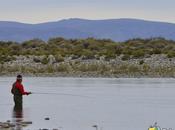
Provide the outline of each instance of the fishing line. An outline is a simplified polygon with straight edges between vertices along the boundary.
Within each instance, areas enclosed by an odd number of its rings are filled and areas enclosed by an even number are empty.
[[[47,95],[59,95],[72,96],[80,97],[87,98],[92,98],[92,97],[81,95],[70,94],[62,93],[46,93],[36,92],[32,92],[32,94],[36,94]]]

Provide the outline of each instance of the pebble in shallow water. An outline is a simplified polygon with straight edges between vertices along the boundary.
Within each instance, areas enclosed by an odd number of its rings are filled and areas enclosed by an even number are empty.
[[[23,121],[22,124],[28,124],[26,125],[32,124],[32,121]]]
[[[48,117],[46,117],[45,120],[50,120],[50,118]]]
[[[11,129],[15,127],[16,125],[10,122],[12,121],[8,120],[5,122],[0,122],[0,129],[7,129],[11,128]],[[22,122],[19,122],[21,123],[17,125],[22,125],[20,126],[25,127],[29,125],[29,124],[33,124],[32,123],[31,121],[26,121]]]
[[[3,129],[15,127],[16,126],[12,123],[8,122],[0,122],[0,128]]]

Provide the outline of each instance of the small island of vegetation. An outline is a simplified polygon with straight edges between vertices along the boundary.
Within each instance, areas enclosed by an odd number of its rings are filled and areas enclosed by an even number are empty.
[[[0,74],[8,76],[9,75],[15,75],[20,72],[29,76],[63,76],[86,77],[175,77],[175,41],[169,40],[162,38],[139,39],[134,39],[123,42],[115,42],[109,39],[96,39],[92,38],[82,39],[66,39],[59,37],[55,38],[52,38],[46,42],[42,40],[38,39],[34,39],[26,41],[19,43],[11,41],[0,41]]]

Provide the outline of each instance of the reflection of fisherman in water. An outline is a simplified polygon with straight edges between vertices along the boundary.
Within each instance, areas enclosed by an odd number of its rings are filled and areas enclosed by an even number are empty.
[[[14,106],[12,118],[12,124],[15,126],[11,127],[13,128],[9,130],[23,130],[23,128],[28,126],[29,125],[33,123],[30,121],[25,121],[24,112],[22,107],[18,107]]]
[[[26,92],[25,93],[24,88],[22,84],[22,77],[23,76],[19,75],[18,74],[16,82],[14,83],[12,87],[11,92],[14,96],[15,109],[22,109],[23,100],[23,96],[22,98],[23,95],[28,95],[32,93],[30,92]]]
[[[23,114],[23,112],[22,108],[16,107],[15,105],[13,112],[13,122],[15,126],[14,130],[22,130]]]

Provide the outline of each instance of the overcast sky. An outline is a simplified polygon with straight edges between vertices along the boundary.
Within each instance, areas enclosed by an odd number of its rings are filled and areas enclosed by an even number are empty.
[[[0,21],[15,21],[29,23],[38,23],[50,21],[57,21],[62,19],[73,18],[96,19],[106,19],[129,18],[135,18],[149,20],[160,21],[171,22],[175,23],[175,0],[0,0]]]

